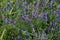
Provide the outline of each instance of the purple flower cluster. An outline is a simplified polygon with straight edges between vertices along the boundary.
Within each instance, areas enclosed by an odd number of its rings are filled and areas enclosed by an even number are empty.
[[[24,13],[25,15],[26,13],[26,9],[23,2],[21,1],[23,0],[20,0],[20,2],[22,6]]]
[[[21,40],[19,35],[18,34],[17,40]]]
[[[40,14],[38,17],[40,20],[45,18],[47,22],[48,18],[47,17],[47,13],[43,12],[45,13]]]
[[[20,15],[20,19],[24,19],[24,15],[22,15],[24,14]]]
[[[51,7],[57,5],[53,3],[54,1],[52,0],[50,1],[50,0],[45,0],[45,2],[43,0],[37,0],[37,1],[39,1],[39,2],[36,2],[36,0],[34,0],[34,2],[33,3],[30,2],[29,4],[27,4],[26,0],[23,1],[23,0],[16,0],[16,3],[19,6],[13,5],[15,8],[13,8],[12,12],[11,12],[11,15],[10,14],[9,15],[7,14],[8,18],[6,18],[4,19],[5,24],[9,24],[9,23],[13,25],[21,27],[23,30],[27,30],[27,33],[30,33],[31,32],[31,34],[33,34],[36,37],[36,40],[42,40],[41,38],[47,38],[47,34],[49,34],[51,31],[52,33],[55,32],[55,29],[60,25],[58,23],[60,23],[60,10],[59,9],[54,10],[54,8]],[[9,12],[10,11],[11,5],[8,1],[5,5],[5,10],[7,10]],[[16,14],[17,15],[15,20],[15,16],[12,18],[10,17],[12,15],[12,13],[15,13],[15,11],[16,11],[16,13],[18,13],[18,14]],[[17,37],[17,40],[21,40],[21,36],[18,35]],[[30,40],[33,40],[32,36],[30,36],[30,34],[28,35],[30,37]],[[14,35],[12,36],[12,40],[14,40]],[[24,40],[27,40],[27,38],[26,37],[24,37]],[[21,24],[20,25],[17,23],[18,22],[20,23],[21,22]],[[40,35],[40,31],[42,32],[41,34],[43,35]],[[26,27],[26,29],[24,29],[25,28],[25,26],[28,26],[28,27]],[[20,1],[20,4],[17,2]],[[47,9],[45,10],[45,6]],[[20,12],[17,11],[18,9]],[[46,4],[43,4],[43,2]],[[0,8],[0,11],[1,11],[1,8]],[[17,9],[17,10],[15,10],[15,8]],[[11,18],[9,21],[9,18]],[[21,26],[24,26],[24,27],[21,27]],[[43,29],[46,29],[46,30],[43,30]],[[24,4],[26,2],[26,4]],[[21,11],[20,9],[22,9]],[[54,14],[54,12],[56,13]],[[24,23],[26,23],[25,25]],[[59,25],[57,26],[57,24]],[[45,32],[47,30],[47,32]],[[13,4],[14,4],[14,1]],[[50,7],[50,8],[47,7]],[[22,6],[20,7],[20,6]],[[23,7],[21,8],[21,7]],[[29,7],[27,8],[27,7]],[[27,12],[27,11],[29,11]],[[20,14],[18,15],[18,14]],[[52,14],[50,15],[50,14]],[[4,15],[4,16],[6,16]],[[56,16],[54,17],[54,16]],[[53,17],[51,18],[51,17]],[[57,18],[55,19],[55,18]],[[18,24],[16,25],[16,24]],[[30,28],[32,28],[30,29]],[[40,30],[38,31],[38,30]],[[40,36],[42,36],[40,37]],[[24,1],[25,1],[25,2]],[[20,5],[21,4],[21,5]],[[53,4],[54,4],[54,5]],[[16,6],[16,7],[15,6]],[[44,8],[43,8],[44,7]],[[50,9],[51,8],[51,9]],[[32,10],[33,9],[33,10]],[[28,12],[29,12],[29,13]],[[27,13],[28,13],[28,14]],[[20,20],[19,20],[20,19]],[[23,23],[23,24],[22,24]],[[55,27],[56,27],[56,28]],[[19,28],[20,29],[20,28]],[[55,29],[54,28],[55,28]],[[28,29],[28,30],[27,29]],[[31,30],[32,29],[32,30]],[[19,30],[20,31],[20,30]],[[30,30],[31,30],[31,31]],[[36,31],[37,31],[37,32]],[[43,31],[43,32],[42,31]],[[25,33],[24,33],[25,34]],[[36,34],[36,35],[35,35]]]
[[[34,11],[32,14],[32,18],[36,18],[37,15]]]
[[[25,18],[26,25],[27,24],[29,23],[29,19],[27,15]]]
[[[8,19],[6,18],[5,17],[4,21],[7,25],[8,23]]]
[[[16,22],[17,21],[13,20],[12,19],[11,24],[16,24]]]
[[[5,18],[4,20],[5,24],[8,24],[10,22],[12,24],[16,24],[16,21],[14,20],[9,21],[8,18]]]

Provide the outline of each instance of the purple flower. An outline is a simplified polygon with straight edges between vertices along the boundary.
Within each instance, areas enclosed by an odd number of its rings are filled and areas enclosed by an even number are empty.
[[[35,19],[37,15],[34,11],[32,14],[33,19],[34,17]]]
[[[45,19],[47,21],[48,21],[48,17],[46,16],[48,16],[46,12],[42,13],[38,16],[39,21],[40,20]]]
[[[53,26],[56,27],[57,26],[57,22],[53,23]]]
[[[22,0],[20,0],[21,5],[22,4]]]
[[[41,38],[36,39],[39,40],[41,40]]]
[[[20,40],[20,36],[18,34],[17,40]]]
[[[33,2],[34,6],[36,6],[36,1]]]
[[[22,15],[24,14],[20,15],[20,19],[24,19],[24,15]]]
[[[59,10],[57,10],[55,11],[56,15],[59,15],[60,14]]]
[[[32,3],[28,4],[31,6],[32,6]]]
[[[24,13],[25,15],[26,13],[26,9],[23,2],[21,1],[23,0],[20,0],[20,2],[22,6]]]
[[[51,27],[48,27],[48,33],[51,29]]]
[[[25,9],[24,4],[23,2],[22,4],[21,4],[23,9]]]
[[[43,34],[45,38],[47,37],[46,33]]]
[[[16,21],[15,20],[11,20],[11,24],[16,24]]]
[[[48,21],[47,14],[45,11],[44,13],[43,13],[46,20],[47,21]]]
[[[39,7],[42,6],[42,0],[40,0],[39,3]]]
[[[24,14],[26,14],[26,9],[24,7],[23,12],[24,10]]]
[[[48,1],[50,0],[45,0],[45,4],[48,4]]]
[[[8,23],[8,19],[6,17],[4,21],[6,24]]]
[[[50,6],[52,6],[53,2],[53,0],[50,1]]]
[[[30,23],[29,22],[29,19],[27,15],[25,19],[26,24]]]

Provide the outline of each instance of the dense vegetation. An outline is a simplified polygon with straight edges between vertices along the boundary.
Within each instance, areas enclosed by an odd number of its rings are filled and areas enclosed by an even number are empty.
[[[0,0],[0,40],[60,40],[60,0]]]

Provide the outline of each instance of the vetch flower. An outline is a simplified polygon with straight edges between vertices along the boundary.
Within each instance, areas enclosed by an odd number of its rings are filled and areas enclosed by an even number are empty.
[[[21,4],[23,9],[25,9],[24,4],[23,2],[22,4]]]
[[[24,15],[22,13],[20,16],[20,19],[24,19]]]
[[[39,7],[42,6],[42,0],[40,0],[39,3]]]
[[[8,19],[6,17],[4,21],[6,24],[8,23]]]
[[[59,18],[60,13],[59,10],[57,10],[55,11],[56,17],[56,21],[59,22],[60,20],[60,16]]]
[[[37,15],[34,11],[32,14],[33,19],[34,17],[35,19]]]
[[[48,4],[49,0],[45,0],[45,4]]]
[[[57,8],[55,12],[57,16],[58,15],[60,14],[60,13],[58,9]]]
[[[11,20],[11,24],[16,24],[16,21],[15,20]]]
[[[25,15],[26,13],[26,7],[25,9],[24,4],[23,2],[22,6],[24,13]]]
[[[36,1],[33,2],[34,6],[36,6]]]
[[[24,13],[25,15],[26,13],[26,9],[23,2],[21,1],[23,0],[20,0],[20,2],[22,6]]]
[[[57,22],[53,23],[53,26],[56,27],[57,27]]]
[[[37,40],[41,40],[40,36]]]
[[[51,27],[48,27],[48,32],[52,31],[51,30]]]
[[[22,0],[20,0],[21,5],[22,4]]]
[[[30,3],[29,6],[32,6],[32,3]]]
[[[23,12],[24,10],[24,14],[26,14],[26,9],[24,7]]]
[[[52,6],[53,2],[53,0],[50,1],[50,6]]]
[[[48,13],[44,12],[44,16],[46,20],[47,21],[48,21],[47,14]]]
[[[18,34],[17,40],[21,40],[19,35]]]
[[[27,24],[29,23],[29,19],[27,15],[25,18],[26,25]]]

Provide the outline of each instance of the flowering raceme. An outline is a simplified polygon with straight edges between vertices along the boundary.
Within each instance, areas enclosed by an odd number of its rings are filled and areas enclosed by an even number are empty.
[[[4,21],[6,24],[8,23],[8,19],[6,17]]]
[[[12,19],[11,24],[16,24],[16,22],[17,21],[13,20]]]
[[[27,24],[29,23],[29,19],[27,15],[25,18],[26,25]]]

